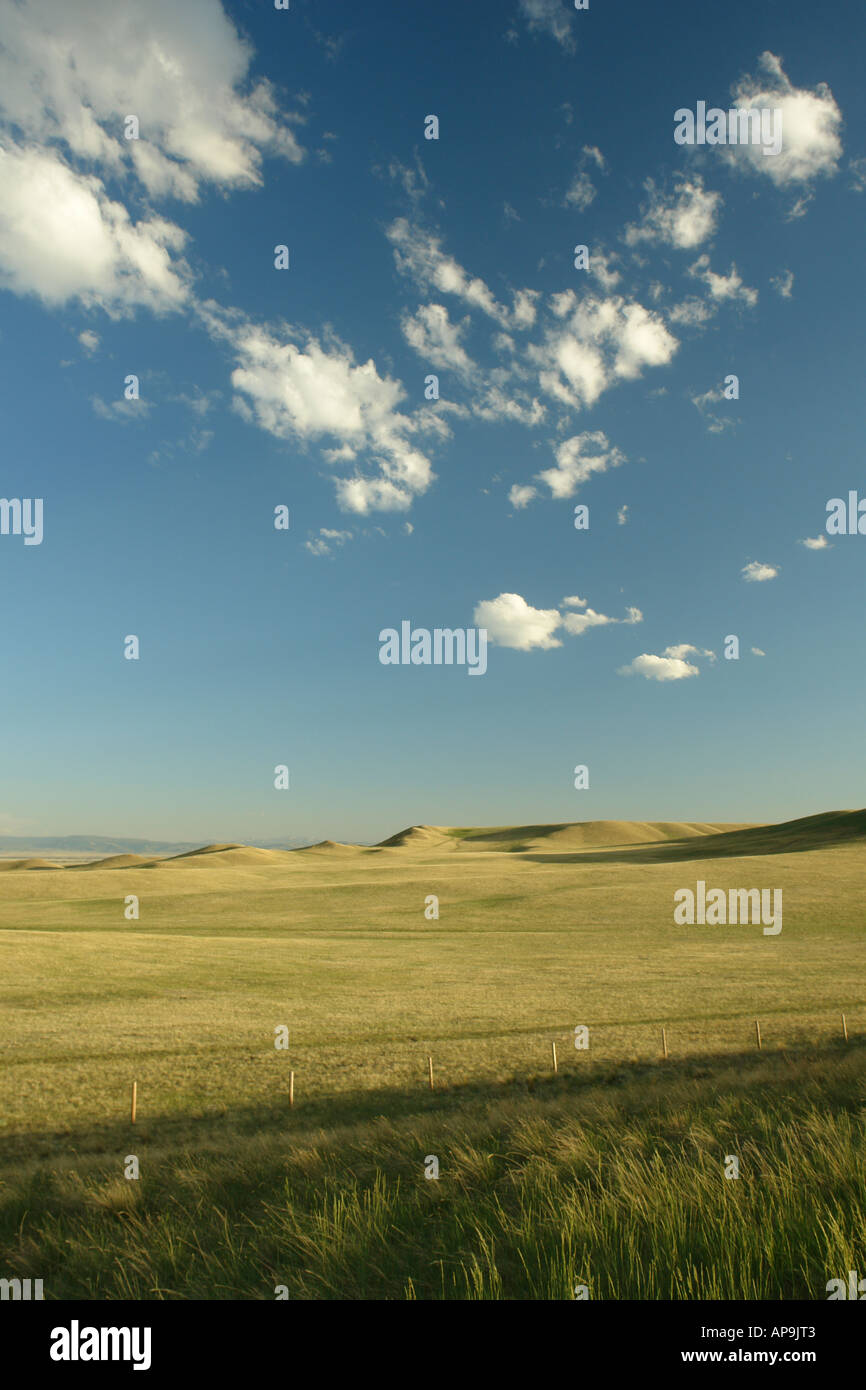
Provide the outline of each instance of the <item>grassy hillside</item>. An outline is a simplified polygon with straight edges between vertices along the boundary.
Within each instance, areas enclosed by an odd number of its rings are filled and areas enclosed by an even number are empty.
[[[288,1255],[272,1253],[277,1230],[289,1241],[292,1295],[401,1297],[556,1296],[573,1263],[552,1264],[554,1212],[578,1266],[578,1232],[591,1241],[597,1296],[749,1296],[745,1288],[805,1288],[821,1260],[837,1262],[865,1228],[849,1224],[862,1199],[865,859],[862,813],[836,813],[780,827],[734,828],[641,822],[458,830],[419,826],[376,848],[325,844],[294,852],[219,845],[169,859],[123,858],[51,872],[7,868],[0,876],[4,1066],[0,1075],[0,1265],[81,1247],[69,1268],[70,1287],[122,1297],[123,1281],[179,1296],[257,1296]],[[711,887],[782,887],[785,925],[777,938],[756,927],[674,927],[673,893],[702,877]],[[764,1241],[776,1229],[789,1254],[760,1273],[758,1246],[745,1258],[750,1222]],[[750,1151],[750,1181],[716,1186],[719,1152]],[[184,1265],[197,1221],[204,1248],[217,1220],[221,1244],[210,1262]],[[449,1182],[425,1182],[419,1152],[449,1155]],[[442,1267],[417,1269],[434,1213]],[[139,1121],[133,1131],[127,1119],[130,1082],[139,1083]],[[140,1183],[123,1180],[124,1156],[143,1157]],[[692,1260],[664,1273],[664,1261],[693,1241]],[[625,1284],[629,1240],[647,1256]],[[589,1052],[574,1050],[575,1025],[589,1026]],[[426,1092],[426,1054],[433,1053],[438,1092]],[[686,1293],[724,1288],[740,1266],[741,1293]],[[543,1266],[525,1272],[535,1230]],[[295,1070],[297,1106],[287,1113],[288,1070]],[[549,1080],[551,1040],[558,1042],[560,1076]],[[277,1027],[289,1028],[289,1051],[274,1049]],[[128,895],[139,898],[139,920],[124,919]],[[661,1028],[665,1026],[672,1058],[660,1066]],[[760,1017],[765,1051],[754,1052],[754,1018]],[[439,898],[439,920],[424,917],[430,895]],[[852,1038],[846,1050],[839,1039],[843,1009]],[[352,1266],[356,1238],[370,1256]],[[722,1267],[724,1241],[736,1254]],[[737,836],[744,858],[727,850]]]

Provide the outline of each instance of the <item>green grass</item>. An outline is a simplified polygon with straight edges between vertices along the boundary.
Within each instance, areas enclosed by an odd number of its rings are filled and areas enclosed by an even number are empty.
[[[647,847],[569,856],[472,851],[466,833],[410,848],[277,856],[271,864],[178,861],[149,868],[1,872],[0,1275],[44,1278],[47,1297],[271,1298],[278,1283],[300,1298],[563,1298],[582,1281],[596,1298],[822,1297],[827,1280],[865,1266],[863,1234],[864,994],[864,849],[857,841],[799,852],[695,860],[695,842],[647,863]],[[702,878],[715,887],[782,887],[784,931],[767,939],[758,927],[674,927],[673,892]],[[576,1053],[571,1035],[576,1023],[590,1026],[590,1052]],[[724,1154],[740,1155],[743,1177],[723,1180]],[[139,1082],[139,1124],[127,1122],[131,1080]],[[440,1156],[441,1180],[423,1179],[425,1154]],[[140,921],[124,921],[124,897],[140,896]],[[140,1156],[140,1181],[123,1179],[126,1154]],[[426,1093],[426,1053],[434,1054],[438,1090]],[[297,1108],[286,1110],[288,1068],[296,1071]],[[274,1050],[274,1028],[290,1028],[289,1053]],[[425,896],[440,896],[440,920],[424,919]],[[549,1077],[550,1040],[558,1040],[560,1076]],[[754,1017],[760,1017],[766,1050],[754,1051]],[[840,1043],[840,1010],[847,1012],[851,1044]],[[673,1056],[658,1062],[663,1024]]]
[[[578,1282],[598,1299],[823,1299],[828,1280],[866,1266],[866,1084],[866,1047],[837,1044],[824,1049],[610,1069],[391,1098],[389,1115],[379,1114],[386,1092],[335,1102],[206,1116],[196,1125],[166,1121],[42,1139],[42,1156],[20,1159],[17,1178],[4,1178],[0,1208],[0,1248],[6,1272],[44,1279],[47,1298],[272,1298],[279,1284],[295,1299],[572,1299]],[[143,1176],[127,1182],[111,1154],[137,1153]],[[723,1177],[727,1154],[739,1156],[740,1178]],[[439,1157],[439,1181],[423,1176],[426,1156]]]

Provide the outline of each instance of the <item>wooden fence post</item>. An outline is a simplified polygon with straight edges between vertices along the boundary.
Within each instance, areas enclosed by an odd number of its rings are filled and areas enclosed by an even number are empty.
[[[759,1020],[755,1019],[756,1040],[757,1046],[760,1051],[762,1048],[762,1042],[760,1025]]]
[[[433,1064],[432,1055],[428,1055],[428,1074],[429,1088],[432,1093],[434,1089]]]
[[[664,1058],[667,1059],[668,1057],[668,1050],[666,1034],[666,1030],[663,1026],[662,1031],[663,1053]]]
[[[555,1041],[551,1042],[552,1058],[552,1062],[554,1074],[557,1074],[558,1071],[556,1045]]]
[[[136,1121],[137,1101],[137,1082],[132,1082],[131,1103],[131,1122],[133,1125]]]

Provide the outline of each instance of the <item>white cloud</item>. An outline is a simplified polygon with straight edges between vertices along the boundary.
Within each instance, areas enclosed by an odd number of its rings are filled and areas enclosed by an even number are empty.
[[[189,297],[189,267],[170,254],[181,252],[187,237],[179,227],[156,216],[134,223],[123,205],[108,198],[100,178],[79,174],[67,166],[56,152],[22,148],[8,141],[0,151],[0,182],[5,190],[0,205],[0,285],[18,294],[34,294],[52,308],[76,300],[87,308],[100,307],[111,317],[122,317],[143,306],[159,314],[182,308]]]
[[[764,174],[778,186],[810,182],[820,176],[832,176],[837,172],[843,146],[839,137],[842,115],[827,84],[821,81],[814,89],[796,88],[783,71],[780,59],[770,52],[764,52],[759,59],[762,77],[745,76],[731,88],[736,106],[778,109],[782,114],[782,151],[775,155],[765,155],[760,144],[727,145],[719,147],[727,159],[740,168]]]
[[[587,171],[587,164],[592,161],[600,170],[605,171],[606,162],[600,150],[592,146],[584,146],[581,157],[571,183],[564,196],[563,205],[576,207],[580,211],[584,211],[592,203],[596,196],[596,189]]]
[[[694,327],[700,326],[709,320],[717,311],[716,305],[693,296],[688,297],[679,304],[672,307],[667,314],[668,320],[677,326]]]
[[[619,380],[639,377],[645,367],[663,365],[670,361],[679,345],[659,316],[635,301],[626,301],[620,295],[604,298],[588,294],[578,301],[570,290],[551,298],[551,307],[561,323],[547,328],[542,343],[527,347],[527,356],[538,365],[540,385],[547,394],[576,409],[594,404],[603,392]]]
[[[95,413],[104,419],[124,424],[129,423],[146,418],[153,408],[153,402],[142,398],[128,400],[124,398],[107,402],[97,394],[90,399]]]
[[[575,43],[570,14],[563,4],[561,0],[519,0],[521,10],[531,32],[540,32],[549,35],[564,49],[570,52],[574,50]]]
[[[779,572],[778,567],[761,562],[753,561],[744,566],[741,571],[743,578],[748,582],[763,582],[776,578]]]
[[[762,657],[767,654],[761,649],[757,647],[751,647],[751,653],[757,656]]]
[[[690,178],[680,177],[671,193],[664,196],[650,179],[646,184],[650,201],[642,210],[642,222],[627,226],[623,239],[632,247],[643,241],[657,242],[681,249],[692,249],[714,234],[722,201],[721,194],[705,189],[699,176]]]
[[[510,316],[506,308],[499,303],[483,280],[477,277],[471,278],[455,259],[441,251],[441,239],[410,224],[406,218],[399,218],[387,230],[387,236],[394,249],[395,262],[399,271],[413,279],[421,288],[432,289],[461,298],[472,307],[480,310],[504,326],[510,326]]]
[[[779,275],[770,278],[770,283],[780,296],[784,298],[791,298],[794,279],[793,271],[785,270]]]
[[[802,539],[799,543],[811,550],[820,550],[828,548],[832,548],[830,545],[826,534],[822,534],[813,538],[809,537]]]
[[[404,313],[401,323],[403,334],[410,346],[434,367],[453,370],[463,376],[471,376],[476,367],[459,341],[468,320],[452,325],[446,307],[436,304],[428,304],[418,308],[414,314]]]
[[[531,607],[522,596],[512,593],[502,593],[495,599],[478,602],[474,610],[473,621],[476,626],[486,628],[490,644],[526,651],[536,648],[548,649],[562,646],[561,642],[552,635],[561,624],[561,615],[557,609],[543,610]]]
[[[727,428],[734,428],[736,421],[731,415],[717,415],[711,407],[721,402],[725,399],[723,391],[719,388],[711,388],[704,393],[691,397],[692,402],[707,421],[707,430],[712,433],[721,433]]]
[[[524,509],[528,504],[537,494],[537,490],[533,486],[516,484],[511,487],[508,494],[511,505],[517,509]]]
[[[537,313],[536,304],[540,292],[528,289],[515,291],[514,296],[513,323],[516,328],[529,328],[535,323]]]
[[[618,525],[626,525],[628,518],[628,513],[629,509],[628,504],[625,504],[620,507],[617,513],[617,521]]]
[[[563,598],[562,603],[564,607],[581,608],[581,612],[564,614],[562,620],[565,628],[571,635],[581,635],[591,627],[622,623],[629,625],[640,623],[643,619],[641,611],[633,606],[627,607],[625,619],[613,618],[596,611],[588,606],[588,601],[577,596]]]
[[[88,354],[93,354],[99,346],[100,338],[98,334],[89,330],[85,330],[78,334],[78,341],[84,348]]]
[[[603,431],[592,431],[573,436],[559,444],[555,450],[556,466],[538,473],[537,479],[545,483],[554,497],[560,499],[572,496],[580,485],[588,480],[593,473],[602,473],[625,462],[625,454],[611,445]]]
[[[690,275],[703,281],[708,287],[713,298],[719,300],[729,300],[740,301],[752,308],[756,304],[758,297],[757,291],[744,285],[735,265],[731,265],[731,270],[727,276],[716,274],[710,267],[709,256],[704,252],[689,269]]]
[[[352,538],[352,532],[325,528],[320,528],[319,535],[305,542],[305,548],[315,556],[330,555],[334,546],[341,547]]]
[[[59,145],[75,159],[118,173],[131,166],[151,196],[196,200],[201,181],[230,187],[261,184],[260,166],[263,152],[298,162],[303,154],[285,115],[278,111],[269,84],[260,81],[245,92],[252,53],[217,0],[149,0],[145,6],[133,0],[80,0],[60,6],[53,0],[29,0],[27,5],[4,4],[0,9],[0,119],[24,141]],[[124,139],[124,121],[129,114],[139,118],[140,139]]]
[[[850,161],[848,166],[850,175],[849,184],[851,191],[858,193],[866,192],[866,157],[860,157]]]
[[[231,377],[236,393],[235,406],[244,417],[278,438],[309,440],[337,439],[337,446],[329,450],[329,462],[348,461],[366,452],[377,471],[373,476],[356,475],[336,480],[337,499],[344,509],[361,514],[374,510],[407,510],[415,496],[425,492],[434,478],[429,460],[408,438],[419,426],[418,420],[399,413],[397,406],[407,393],[398,381],[380,376],[372,359],[358,366],[349,347],[335,340],[326,349],[311,336],[303,349],[291,342],[282,342],[265,329],[246,323],[221,322],[212,314],[211,330],[230,340],[239,362]]]
[[[589,259],[589,275],[600,284],[603,290],[610,291],[621,279],[621,273],[612,267],[610,263],[613,257],[594,246]]]
[[[629,676],[635,674],[642,675],[648,680],[665,682],[688,678],[699,675],[699,667],[684,659],[691,654],[697,654],[697,649],[690,644],[667,647],[662,655],[644,653],[634,658],[632,662],[618,669],[618,674]]]
[[[545,407],[535,398],[506,396],[500,387],[487,383],[472,400],[472,413],[477,417],[491,422],[509,420],[531,427],[540,423],[545,418]]]

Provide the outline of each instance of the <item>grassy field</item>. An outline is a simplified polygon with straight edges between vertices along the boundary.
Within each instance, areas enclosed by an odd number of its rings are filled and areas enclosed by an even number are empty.
[[[866,1265],[864,1214],[866,813],[839,813],[777,828],[610,823],[469,830],[419,827],[375,848],[329,845],[291,852],[221,847],[167,861],[119,860],[60,869],[0,865],[3,1064],[0,1086],[0,1273],[44,1278],[47,1297],[271,1298],[280,1283],[296,1298],[565,1298],[582,1282],[596,1298],[823,1297],[827,1280]],[[783,889],[783,932],[765,937],[760,926],[674,926],[673,893],[701,879],[710,887]],[[741,1179],[724,1180],[724,1155],[740,1156]],[[139,1086],[138,1124],[128,1123],[131,1080]],[[126,1154],[139,1156],[140,1180],[123,1178]],[[572,1029],[589,1027],[589,1051],[574,1050]],[[424,1179],[426,1155],[440,1158],[440,1180]],[[427,1092],[426,1055],[433,1054],[437,1092]],[[124,919],[127,896],[139,898],[139,920]],[[288,1070],[295,1070],[296,1107],[287,1109]],[[439,920],[424,918],[428,895],[439,897]],[[279,1025],[289,1028],[289,1051],[273,1046]],[[550,1041],[557,1041],[560,1076],[551,1076]],[[760,1018],[765,1050],[754,1048],[754,1018]],[[846,1012],[851,1042],[842,1044],[840,1012]],[[659,1061],[663,1025],[672,1056]]]

